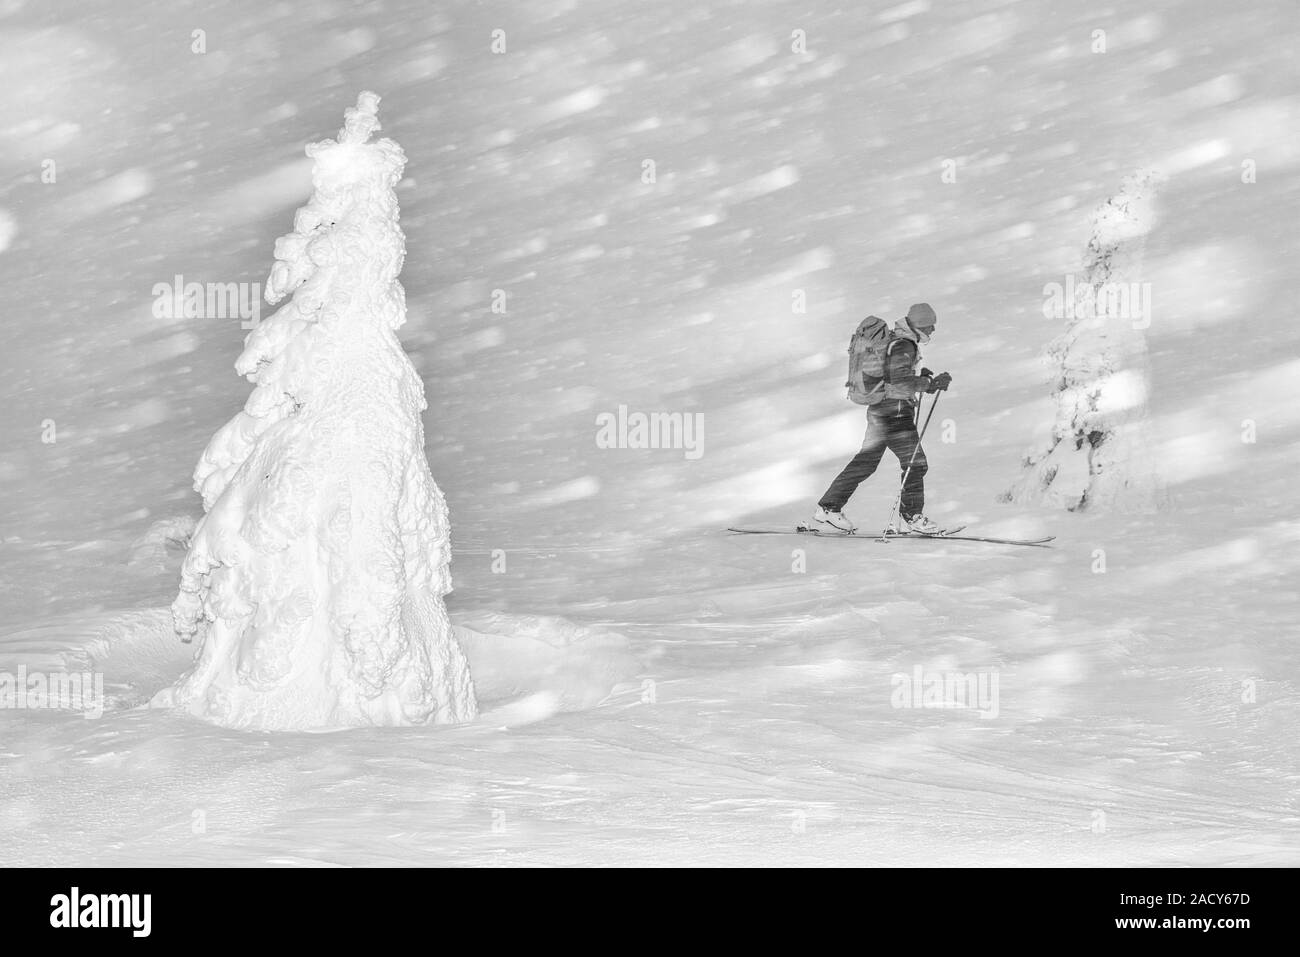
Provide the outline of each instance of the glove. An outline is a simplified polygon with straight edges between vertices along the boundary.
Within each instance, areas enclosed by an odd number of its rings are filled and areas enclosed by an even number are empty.
[[[947,390],[952,380],[951,374],[945,372],[939,374],[933,378],[929,387],[926,391],[932,393]]]

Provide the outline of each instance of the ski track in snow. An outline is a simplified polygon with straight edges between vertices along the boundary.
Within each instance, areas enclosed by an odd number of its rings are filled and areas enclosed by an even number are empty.
[[[732,553],[773,570],[764,581],[726,571],[693,591],[603,604],[572,623],[501,613],[457,612],[453,616],[484,706],[479,720],[464,726],[263,735],[228,731],[138,705],[187,665],[192,650],[175,640],[164,609],[52,621],[0,635],[0,666],[94,667],[104,673],[111,710],[99,720],[36,711],[4,714],[5,739],[23,742],[0,753],[0,808],[9,862],[334,864],[805,863],[1101,864],[1287,862],[1295,854],[1295,769],[1284,749],[1295,711],[1234,709],[1221,666],[1183,666],[1177,635],[1097,629],[1045,603],[988,584],[1024,570],[1016,556],[952,559],[937,583],[933,561],[904,556],[858,564],[826,549],[835,565],[819,574],[789,575],[787,550],[753,543]],[[941,671],[999,670],[1001,712],[994,722],[950,709],[897,709],[890,706],[890,677],[919,665]]]

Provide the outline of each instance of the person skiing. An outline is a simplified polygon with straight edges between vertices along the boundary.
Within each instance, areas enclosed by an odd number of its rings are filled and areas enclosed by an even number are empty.
[[[938,534],[942,529],[924,515],[924,479],[928,465],[917,431],[915,414],[918,393],[932,393],[947,390],[952,377],[946,372],[936,375],[928,369],[915,370],[919,362],[919,344],[929,342],[934,332],[937,319],[934,309],[927,303],[912,304],[904,318],[896,322],[884,352],[883,381],[875,387],[880,392],[868,406],[866,434],[861,449],[837,476],[822,496],[810,524],[812,529],[831,529],[843,533],[853,532],[856,526],[841,511],[858,486],[875,472],[887,448],[894,453],[905,476],[901,492],[899,512],[908,530],[925,534]]]

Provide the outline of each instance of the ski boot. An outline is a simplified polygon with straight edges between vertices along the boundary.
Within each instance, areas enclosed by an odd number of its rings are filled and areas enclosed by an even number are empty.
[[[819,507],[807,524],[803,528],[809,531],[820,532],[828,534],[853,534],[857,528],[852,521],[840,511]]]
[[[912,516],[901,516],[906,530],[911,533],[923,535],[940,535],[944,534],[944,529],[920,513]]]

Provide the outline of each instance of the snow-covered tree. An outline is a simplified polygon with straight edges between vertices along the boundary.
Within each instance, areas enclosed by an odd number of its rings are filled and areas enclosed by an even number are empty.
[[[442,597],[450,590],[449,520],[445,500],[427,465],[421,416],[426,407],[423,384],[394,332],[405,320],[405,294],[397,278],[405,255],[395,188],[406,158],[392,139],[368,140],[378,128],[378,96],[365,91],[347,114],[338,139],[311,144],[305,152],[314,160],[312,197],[295,215],[294,231],[278,239],[265,297],[273,305],[292,293],[291,300],[250,333],[235,368],[255,385],[243,410],[213,436],[194,473],[206,512],[193,535],[173,609],[174,626],[186,640],[197,634],[201,642],[192,671],[155,698],[155,705],[181,707],[226,726],[274,729],[462,721],[475,716],[476,704],[468,666],[449,623]]]
[[[1070,321],[1065,331],[1047,346],[1047,359],[1054,369],[1053,392],[1056,414],[1048,442],[1025,457],[1022,476],[1000,498],[1004,501],[1047,504],[1075,511],[1148,511],[1159,507],[1165,499],[1152,454],[1147,409],[1149,377],[1145,329],[1150,320],[1150,286],[1140,281],[1144,241],[1154,224],[1154,202],[1162,174],[1148,169],[1126,178],[1119,192],[1094,210],[1080,283],[1057,284],[1049,295],[1044,314],[1060,313]]]

